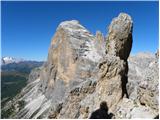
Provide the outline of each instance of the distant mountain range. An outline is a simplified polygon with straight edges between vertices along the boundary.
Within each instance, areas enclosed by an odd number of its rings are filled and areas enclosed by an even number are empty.
[[[3,109],[3,106],[7,101],[11,99],[18,94],[21,90],[21,89],[25,87],[27,83],[29,75],[32,69],[42,66],[43,62],[33,61],[21,59],[19,59],[11,57],[2,57],[1,60],[1,89],[2,87],[1,94],[1,100],[2,98],[1,104]]]
[[[24,59],[19,59],[7,56],[8,57],[2,57],[1,60],[1,65],[4,65],[12,63],[18,63],[24,61]]]
[[[17,72],[30,73],[30,72],[33,68],[41,66],[43,63],[42,61],[37,61],[25,60],[21,58],[22,59],[10,57],[2,57],[1,60],[1,68],[2,72]]]
[[[25,63],[28,62],[32,63],[36,62],[37,63],[42,63],[42,61],[26,60],[22,58],[18,58],[7,56],[6,57],[2,57],[1,60],[1,65],[5,65],[13,63],[23,63],[21,62]]]

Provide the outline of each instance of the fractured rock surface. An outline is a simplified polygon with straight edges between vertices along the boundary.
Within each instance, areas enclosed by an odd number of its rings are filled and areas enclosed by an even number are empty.
[[[132,45],[132,29],[133,25],[132,24],[132,20],[130,16],[124,13],[120,13],[119,16],[113,19],[109,27],[109,32],[107,33],[109,33],[107,37],[107,48],[106,52],[109,54],[112,54],[118,56],[122,59],[127,60],[128,57],[130,53]]]
[[[28,85],[23,89],[21,93],[14,98],[12,103],[7,103],[11,106],[15,106],[15,112],[9,117],[20,118],[88,118],[91,116],[92,112],[98,109],[101,102],[106,101],[110,112],[113,113],[113,118],[154,118],[158,113],[158,60],[154,56],[142,55],[142,57],[130,57],[129,56],[132,46],[132,33],[133,23],[131,17],[124,13],[120,13],[119,16],[113,19],[109,27],[109,31],[106,40],[99,30],[94,37],[92,34],[76,20],[66,21],[62,22],[58,27],[50,45],[47,62],[40,68],[31,72]],[[147,116],[139,114],[148,114]],[[19,104],[23,101],[23,105]],[[4,109],[8,109],[11,107],[7,107]],[[127,60],[129,58],[129,65]],[[143,69],[147,67],[147,70]],[[129,73],[127,72],[129,67]]]

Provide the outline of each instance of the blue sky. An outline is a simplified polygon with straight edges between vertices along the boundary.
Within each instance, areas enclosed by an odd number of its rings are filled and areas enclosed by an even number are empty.
[[[1,18],[2,26],[1,30],[2,34],[1,46],[2,44],[2,56],[9,56],[27,59],[36,60],[47,60],[48,50],[50,45],[51,39],[54,34],[57,27],[59,23],[65,20],[71,20],[76,19],[92,33],[95,34],[96,31],[99,30],[105,35],[107,34],[107,30],[108,26],[113,18],[117,16],[120,12],[124,12],[129,14],[132,18],[134,23],[133,32],[133,45],[132,49],[131,54],[135,54],[142,51],[149,51],[154,53],[158,47],[159,34],[158,27],[158,2],[153,1],[141,2],[136,1],[132,2],[127,1],[123,2],[104,1],[102,2],[57,2],[52,1],[48,2],[32,2],[34,1],[26,2],[23,1],[19,2],[2,2],[1,11],[2,20]]]

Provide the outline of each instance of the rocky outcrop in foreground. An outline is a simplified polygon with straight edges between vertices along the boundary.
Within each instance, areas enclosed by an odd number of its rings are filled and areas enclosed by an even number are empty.
[[[128,59],[132,46],[132,33],[133,23],[131,17],[124,13],[120,13],[119,16],[113,19],[109,27],[107,38],[104,38],[99,30],[94,37],[92,34],[76,20],[62,22],[58,27],[52,40],[48,55],[47,62],[39,69],[32,72],[28,85],[23,90],[13,101],[14,102],[7,105],[10,106],[14,106],[14,113],[9,117],[20,118],[90,118],[91,114],[96,110],[99,109],[100,104],[102,108],[107,108],[100,103],[102,103],[107,102],[108,109],[108,113],[112,113],[112,118],[155,118],[158,114],[158,61],[156,57],[146,55],[146,57],[130,57],[128,64]],[[6,108],[6,110],[10,107]]]

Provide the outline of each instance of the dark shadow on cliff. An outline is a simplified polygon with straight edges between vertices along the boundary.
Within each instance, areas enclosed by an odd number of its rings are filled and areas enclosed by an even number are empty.
[[[159,115],[158,115],[153,119],[159,119]]]
[[[126,76],[122,76],[122,96],[123,98],[125,94],[127,99],[128,97],[129,99],[129,97],[126,86],[128,82],[128,77]]]
[[[125,94],[127,99],[128,97],[129,99],[129,97],[126,86],[128,82],[128,71],[129,67],[128,69],[128,63],[126,62],[126,63],[125,75],[122,76],[122,86],[121,84],[122,90],[122,96],[123,98]]]
[[[115,115],[113,113],[109,113],[108,115],[108,107],[106,102],[105,101],[101,102],[100,107],[100,108],[93,112],[92,113],[90,117],[90,119],[110,119]]]

